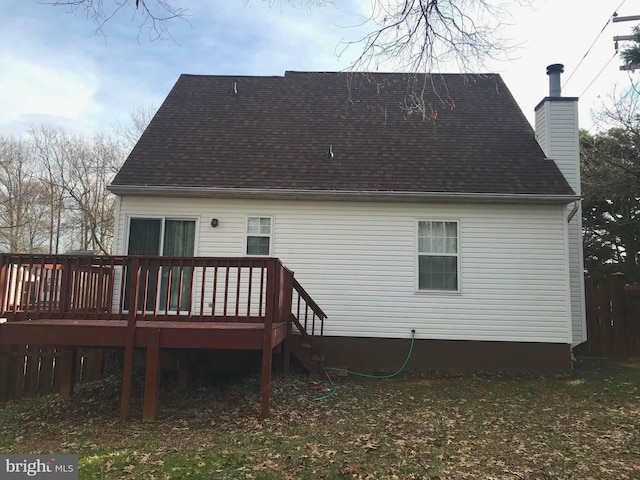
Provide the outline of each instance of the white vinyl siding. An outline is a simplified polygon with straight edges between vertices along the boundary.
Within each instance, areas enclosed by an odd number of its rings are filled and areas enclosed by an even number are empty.
[[[569,313],[566,254],[566,214],[564,205],[485,205],[308,201],[239,200],[122,197],[119,223],[125,222],[125,215],[198,215],[198,256],[244,256],[247,215],[277,217],[277,224],[272,224],[272,256],[280,258],[294,272],[298,280],[329,316],[325,326],[325,335],[372,337],[409,338],[411,329],[416,329],[416,338],[570,343]],[[464,286],[457,296],[446,292],[423,295],[416,293],[416,219],[455,219],[459,221],[460,283]],[[116,254],[123,253],[123,227],[118,227]],[[220,220],[219,227],[212,228],[209,221],[214,217]]]

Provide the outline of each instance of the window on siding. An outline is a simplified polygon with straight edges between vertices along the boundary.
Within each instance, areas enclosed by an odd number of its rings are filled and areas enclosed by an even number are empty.
[[[434,290],[459,291],[459,233],[458,222],[452,221],[418,221],[418,290]]]
[[[271,229],[272,219],[269,217],[248,217],[247,222],[247,231],[246,254],[251,255],[270,256],[271,234]]]

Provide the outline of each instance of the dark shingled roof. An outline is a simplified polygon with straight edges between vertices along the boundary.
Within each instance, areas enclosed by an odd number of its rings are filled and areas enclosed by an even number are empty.
[[[369,192],[423,192],[522,195],[574,195],[553,161],[547,159],[535,139],[532,129],[498,74],[470,75],[448,74],[428,76],[371,73],[363,74],[286,72],[284,77],[214,76],[184,75],[180,77],[112,183],[115,191],[120,186],[176,186],[180,187]],[[424,114],[412,107],[412,96],[423,92],[427,108]],[[237,84],[237,94],[231,94],[233,82]],[[327,154],[330,144],[334,154],[332,159]]]

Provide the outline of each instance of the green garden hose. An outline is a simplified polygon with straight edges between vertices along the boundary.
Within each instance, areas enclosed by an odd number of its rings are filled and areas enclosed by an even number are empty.
[[[404,369],[408,363],[411,357],[415,340],[415,330],[410,331],[412,333],[410,347],[408,353],[403,363],[399,369],[393,373],[382,375],[376,375],[361,373],[334,367],[327,367],[323,368],[323,372],[327,378],[333,390],[328,394],[312,399],[315,401],[321,401],[330,398],[336,394],[337,388],[335,384],[328,373],[330,371],[347,373],[356,376],[373,379],[386,379],[394,377],[400,374]]]

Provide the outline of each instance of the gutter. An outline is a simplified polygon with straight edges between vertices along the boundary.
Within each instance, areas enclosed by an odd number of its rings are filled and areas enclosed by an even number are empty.
[[[242,199],[275,199],[298,200],[371,201],[446,203],[514,203],[537,204],[567,204],[578,201],[582,198],[577,195],[500,194],[496,193],[419,192],[389,191],[361,191],[327,190],[282,189],[236,188],[202,187],[162,186],[137,185],[108,185],[108,190],[119,196],[151,196]]]

